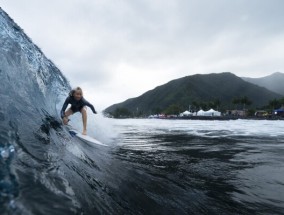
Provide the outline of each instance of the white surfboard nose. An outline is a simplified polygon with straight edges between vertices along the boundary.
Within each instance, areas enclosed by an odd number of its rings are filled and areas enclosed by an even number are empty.
[[[67,126],[66,126],[69,132],[72,137],[76,137],[85,142],[91,143],[103,146],[109,146],[107,145],[102,143],[94,138],[87,135],[83,135],[75,129],[73,128],[69,125]]]

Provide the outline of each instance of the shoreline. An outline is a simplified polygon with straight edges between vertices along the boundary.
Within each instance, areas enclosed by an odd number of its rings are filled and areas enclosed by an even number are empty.
[[[242,120],[265,120],[274,121],[279,120],[284,121],[284,117],[280,116],[276,116],[270,117],[272,116],[262,117],[254,117],[256,116],[250,117],[231,116],[191,116],[189,117],[173,117],[157,118],[153,118],[143,117],[135,118],[131,117],[113,118],[114,119],[151,119],[170,120],[197,120],[212,121],[216,120],[217,121],[222,121],[237,120],[241,119]]]
[[[279,120],[284,120],[284,117],[279,117],[281,116],[275,117],[258,117],[252,116],[254,117],[249,117],[231,116],[193,116],[189,117],[181,117],[163,118],[158,118],[156,119],[174,120],[205,120],[203,121],[210,120],[216,120],[220,121],[233,120],[240,120],[238,119],[247,120],[272,120],[270,121]]]

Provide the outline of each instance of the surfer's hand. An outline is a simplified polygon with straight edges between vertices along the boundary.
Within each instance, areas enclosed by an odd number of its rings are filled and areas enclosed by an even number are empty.
[[[70,120],[66,117],[64,117],[63,120],[64,125],[67,125],[69,121]]]
[[[92,113],[97,114],[97,112],[95,111]]]

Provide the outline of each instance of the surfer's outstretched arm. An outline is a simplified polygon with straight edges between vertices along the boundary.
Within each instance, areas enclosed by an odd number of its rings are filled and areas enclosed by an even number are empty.
[[[94,114],[98,114],[97,113],[94,107],[91,103],[84,99],[84,103],[86,107],[87,106],[91,109]]]
[[[69,108],[65,113],[64,117],[63,118],[63,122],[66,126],[67,125],[69,121],[68,117],[73,114],[73,112],[71,108]]]
[[[65,111],[67,107],[70,102],[70,97],[67,97],[64,103],[60,113],[61,115],[62,120],[65,116]]]
[[[60,113],[62,119],[64,124],[67,125],[69,120],[68,117],[73,114],[73,112],[71,108],[69,108],[65,113],[65,111],[67,107],[70,102],[70,97],[67,97],[64,103]]]

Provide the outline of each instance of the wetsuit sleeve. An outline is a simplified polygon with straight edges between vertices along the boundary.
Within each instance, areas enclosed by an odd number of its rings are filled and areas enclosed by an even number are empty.
[[[93,105],[86,100],[84,98],[83,102],[84,100],[84,105],[88,106],[92,111],[95,115],[97,113]]]
[[[62,119],[65,115],[65,111],[70,101],[70,97],[67,97],[64,103],[60,113]]]

